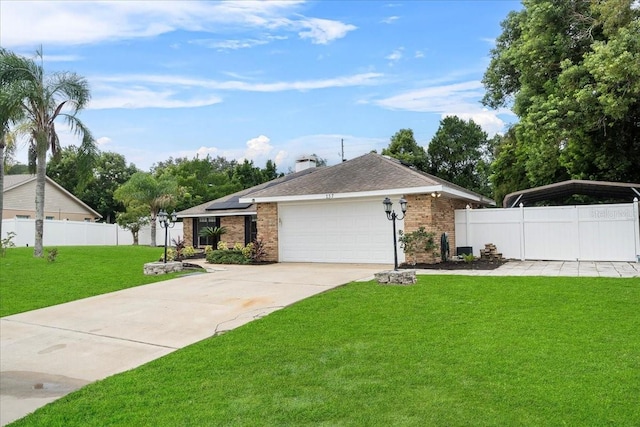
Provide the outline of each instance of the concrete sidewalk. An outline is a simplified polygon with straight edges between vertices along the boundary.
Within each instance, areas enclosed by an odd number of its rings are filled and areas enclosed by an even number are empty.
[[[286,264],[274,264],[261,266],[225,266],[210,274],[199,274],[124,290],[7,317],[0,318],[0,424],[5,425],[86,384],[134,368],[196,342],[247,323],[300,300],[352,281],[372,279],[375,272],[390,268],[376,265]]]
[[[597,262],[575,261],[519,261],[511,260],[498,268],[493,270],[441,270],[429,269],[417,270],[417,274],[446,274],[463,275],[486,276],[543,276],[588,277],[617,277],[621,278],[640,277],[640,263],[628,262]]]

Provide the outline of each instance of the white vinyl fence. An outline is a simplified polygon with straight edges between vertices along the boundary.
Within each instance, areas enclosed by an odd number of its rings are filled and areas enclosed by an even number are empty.
[[[52,220],[44,220],[43,246],[73,246],[106,245],[133,245],[133,238],[131,232],[114,224],[87,222]],[[35,242],[35,219],[2,219],[2,238],[6,238],[8,231],[16,234],[12,241],[18,247],[33,246]],[[171,240],[183,236],[183,222],[177,222],[174,227],[168,229],[168,244],[171,245]],[[139,231],[139,245],[149,245],[151,241],[151,233],[150,226],[146,226]],[[165,230],[158,225],[156,229],[156,244],[160,246],[164,245]]]
[[[494,243],[503,257],[524,260],[634,261],[640,262],[640,225],[638,200],[634,199],[633,203],[621,204],[550,207],[524,207],[504,209],[471,209],[455,210],[455,247],[470,246],[476,256],[486,243]]]

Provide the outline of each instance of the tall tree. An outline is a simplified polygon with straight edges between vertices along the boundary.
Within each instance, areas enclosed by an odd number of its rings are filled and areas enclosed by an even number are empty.
[[[427,171],[428,165],[427,156],[424,148],[415,141],[414,135],[412,129],[401,129],[392,136],[388,147],[382,150],[382,155],[387,155],[412,165],[418,169],[423,171]]]
[[[128,208],[133,205],[143,204],[149,213],[151,228],[151,246],[156,246],[156,219],[158,212],[162,209],[167,209],[174,201],[178,193],[178,186],[176,180],[173,176],[166,174],[157,179],[150,173],[142,172],[135,172],[128,181],[117,189],[114,194],[115,199],[120,201]]]
[[[485,195],[490,195],[488,167],[492,160],[492,154],[489,148],[488,136],[473,120],[465,121],[455,116],[450,116],[440,120],[440,125],[427,150],[429,162],[428,172],[472,191]]]
[[[76,173],[75,166],[77,164],[78,150],[74,145],[62,149],[58,156],[51,158],[47,165],[47,175],[59,184],[76,195],[82,201],[100,213],[109,224],[115,222],[117,213],[125,210],[124,205],[113,197],[115,190],[122,185],[138,170],[133,164],[127,164],[123,155],[111,152],[100,152],[95,160],[88,183],[82,185]]]
[[[510,13],[502,25],[503,30],[491,54],[491,61],[483,79],[486,90],[484,104],[495,108],[510,106],[520,119],[514,130],[526,177],[530,186],[542,185],[570,178],[640,182],[640,49],[640,10],[632,0],[571,1],[523,0],[523,10]]]
[[[43,238],[45,187],[47,151],[55,155],[60,147],[55,125],[57,121],[63,120],[75,134],[81,138],[80,152],[76,169],[82,177],[88,171],[97,149],[93,138],[87,127],[76,116],[86,105],[90,98],[88,81],[75,73],[64,72],[45,75],[42,63],[15,54],[4,49],[0,53],[0,85],[12,85],[17,89],[11,92],[11,102],[20,100],[23,117],[23,123],[28,133],[29,141],[30,164],[36,171],[35,218],[35,235],[34,256],[43,257]],[[38,51],[37,56],[42,62],[42,51]]]

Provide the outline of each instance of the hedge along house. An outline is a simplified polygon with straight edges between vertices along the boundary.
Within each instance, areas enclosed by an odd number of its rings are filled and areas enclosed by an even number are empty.
[[[269,261],[288,262],[393,263],[392,223],[387,219],[382,203],[385,197],[390,197],[394,203],[394,209],[399,212],[398,200],[403,197],[408,201],[405,219],[396,223],[398,229],[408,233],[423,227],[428,231],[435,233],[438,243],[441,233],[448,232],[450,243],[455,241],[455,210],[471,205],[476,207],[494,205],[493,201],[449,182],[416,170],[394,159],[371,153],[330,167],[308,169],[227,197],[237,197],[237,203],[246,206],[244,214],[255,215],[255,235],[264,244]],[[193,217],[192,223],[199,223],[203,217],[195,214],[196,207],[179,213],[180,218]],[[432,254],[422,254],[416,262],[433,262],[436,257]],[[237,238],[230,229],[224,240],[231,241]],[[403,252],[399,250],[399,261],[404,262]]]

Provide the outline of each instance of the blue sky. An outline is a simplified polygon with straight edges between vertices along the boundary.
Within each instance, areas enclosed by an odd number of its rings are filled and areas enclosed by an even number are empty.
[[[101,150],[117,152],[143,170],[170,157],[221,156],[236,160],[249,159],[262,168],[269,158],[285,173],[300,155],[315,153],[332,164],[339,163],[342,139],[346,159],[387,147],[391,136],[402,128],[412,128],[418,143],[426,147],[444,116],[453,115],[476,121],[491,136],[517,120],[511,112],[486,110],[479,102],[485,92],[480,81],[489,61],[489,52],[509,11],[522,8],[518,1],[240,1],[236,2],[138,1],[89,2],[75,1],[4,1],[0,2],[0,45],[31,58],[42,45],[46,72],[73,71],[87,78],[92,90],[92,103],[79,116],[96,137]],[[70,134],[62,134],[63,145],[78,144]],[[19,151],[18,160],[26,158],[25,148]]]

